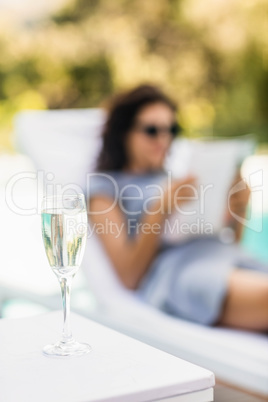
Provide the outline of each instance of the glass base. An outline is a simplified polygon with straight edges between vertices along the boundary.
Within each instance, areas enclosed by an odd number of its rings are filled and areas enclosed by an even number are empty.
[[[74,340],[73,341],[67,342],[61,342],[61,341],[55,344],[48,345],[43,348],[43,353],[45,356],[52,357],[60,357],[77,356],[81,356],[88,353],[92,350],[91,346],[85,343],[79,343]]]

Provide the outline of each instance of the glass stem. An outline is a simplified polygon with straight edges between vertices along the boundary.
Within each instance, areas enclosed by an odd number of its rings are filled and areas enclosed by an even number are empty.
[[[63,326],[62,338],[61,342],[66,343],[73,341],[73,340],[70,323],[70,295],[71,289],[72,277],[68,277],[64,278],[59,278],[61,289],[63,308],[64,319]]]

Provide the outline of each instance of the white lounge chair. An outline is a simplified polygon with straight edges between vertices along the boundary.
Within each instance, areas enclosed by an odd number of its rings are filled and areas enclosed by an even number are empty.
[[[83,266],[83,271],[87,280],[87,286],[94,296],[91,305],[77,307],[80,312],[127,334],[175,355],[212,370],[218,379],[225,382],[268,397],[268,336],[259,334],[223,328],[214,328],[206,327],[169,316],[139,301],[133,292],[122,287],[98,238],[93,235],[88,241]],[[77,183],[85,192],[86,188],[85,173],[90,171],[94,163],[100,144],[99,132],[102,126],[104,117],[103,112],[95,110],[24,112],[18,115],[15,122],[15,144],[19,150],[30,157],[37,169],[42,169],[45,173],[52,172],[55,176],[54,180],[48,180],[48,183]],[[32,216],[32,226],[27,224],[25,219],[20,218],[28,228],[23,230],[24,236],[23,242],[29,242],[30,231],[32,237],[36,236],[33,231],[39,230],[39,216]],[[42,253],[41,234],[34,244],[38,253]],[[17,263],[26,267],[27,261],[18,258]],[[40,269],[39,262],[35,261],[35,268]],[[46,262],[42,260],[42,269]]]

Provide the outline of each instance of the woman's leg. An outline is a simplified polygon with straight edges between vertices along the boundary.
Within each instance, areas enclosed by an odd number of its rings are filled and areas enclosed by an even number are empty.
[[[264,331],[268,331],[268,276],[266,273],[243,269],[236,269],[231,272],[229,279],[228,290],[221,316],[217,324],[220,325],[250,330]]]

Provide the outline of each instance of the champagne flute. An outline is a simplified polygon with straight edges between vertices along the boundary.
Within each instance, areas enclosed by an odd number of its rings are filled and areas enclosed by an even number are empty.
[[[73,338],[70,325],[70,293],[72,280],[79,268],[83,257],[86,243],[87,233],[87,213],[84,194],[77,194],[75,195],[69,195],[47,196],[43,197],[41,214],[42,216],[42,236],[48,261],[60,284],[61,290],[64,316],[63,325],[62,339],[55,344],[44,346],[43,353],[48,356],[79,356],[89,352],[92,348],[87,344],[83,343],[79,343]]]

